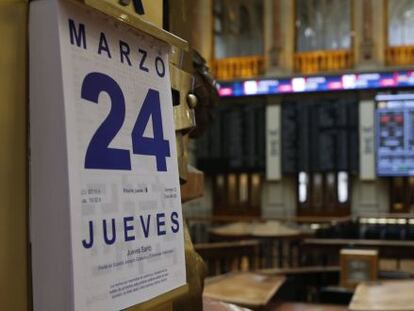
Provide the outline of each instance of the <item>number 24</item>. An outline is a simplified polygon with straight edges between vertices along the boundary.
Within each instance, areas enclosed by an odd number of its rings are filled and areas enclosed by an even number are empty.
[[[109,76],[102,73],[94,72],[88,74],[83,81],[81,91],[81,98],[92,102],[98,104],[98,98],[101,92],[105,92],[109,95],[111,102],[111,108],[109,114],[96,131],[93,136],[87,149],[84,167],[88,169],[131,170],[131,164],[130,151],[125,149],[109,148],[109,145],[121,128],[125,119],[125,99],[121,89],[117,82]],[[166,161],[166,157],[170,157],[170,150],[169,141],[164,139],[161,113],[159,92],[153,89],[149,89],[142,106],[131,134],[133,154],[142,155],[153,155],[156,159],[157,171],[167,171]],[[144,137],[144,131],[150,119],[152,116],[153,138]]]

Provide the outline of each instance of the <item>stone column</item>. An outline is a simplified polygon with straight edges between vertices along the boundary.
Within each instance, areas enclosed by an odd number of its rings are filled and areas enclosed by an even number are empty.
[[[293,60],[295,41],[294,1],[288,0],[265,0],[264,25],[264,29],[266,65],[266,74],[270,76],[289,74],[293,71]]]
[[[385,45],[384,20],[384,0],[364,0],[358,1],[354,0],[352,9],[353,23],[353,46],[356,68],[362,70],[376,69],[384,64],[384,49]]]
[[[199,51],[202,56],[208,61],[212,60],[214,54],[213,35],[213,0],[198,0],[192,2],[192,32],[191,43],[194,48]]]
[[[213,57],[213,0],[175,0],[170,2],[170,32],[171,32],[188,41],[191,47],[197,50],[207,61],[211,61]]]
[[[144,19],[154,24],[158,27],[162,28],[163,18],[163,10],[161,9],[163,5],[162,0],[142,0],[142,3],[144,8],[145,14],[141,16]]]
[[[274,217],[291,217],[296,216],[296,187],[295,183],[297,182],[295,177],[291,176],[282,175],[281,170],[281,139],[280,135],[281,131],[281,101],[280,97],[270,96],[267,99],[268,108],[270,106],[279,107],[279,112],[274,115],[272,120],[267,120],[267,123],[272,122],[271,130],[277,132],[277,136],[275,149],[278,156],[275,157],[267,164],[268,170],[277,174],[268,174],[266,175],[271,178],[263,183],[261,213],[263,218]],[[273,144],[268,140],[269,145],[267,147]],[[273,164],[276,168],[270,168]],[[268,117],[272,118],[269,114]]]

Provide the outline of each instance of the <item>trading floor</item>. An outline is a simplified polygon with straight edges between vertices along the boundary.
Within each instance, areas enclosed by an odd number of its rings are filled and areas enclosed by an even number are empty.
[[[414,0],[0,0],[0,169],[0,310],[23,311],[238,311],[414,311],[414,54]]]

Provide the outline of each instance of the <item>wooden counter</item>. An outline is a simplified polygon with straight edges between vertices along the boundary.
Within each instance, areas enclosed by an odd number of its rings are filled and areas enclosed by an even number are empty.
[[[350,304],[349,309],[353,311],[410,311],[414,310],[414,280],[401,280],[397,281],[387,281],[367,283],[360,283],[357,288]]]
[[[285,277],[281,276],[268,276],[255,273],[235,273],[233,274],[229,274],[215,278],[206,284],[203,294],[203,297],[236,304],[254,308],[262,307],[266,305],[285,281]]]
[[[348,308],[343,306],[332,305],[324,304],[318,304],[296,303],[283,303],[283,304],[279,306],[272,310],[273,311],[348,311]]]
[[[252,311],[249,309],[237,306],[236,305],[223,302],[204,297],[203,300],[203,311]]]

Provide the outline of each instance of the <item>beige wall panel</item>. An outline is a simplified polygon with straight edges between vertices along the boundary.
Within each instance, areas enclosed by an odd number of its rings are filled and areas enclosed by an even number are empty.
[[[280,27],[281,25],[280,34],[280,42],[282,42],[279,61],[280,67],[281,72],[288,73],[293,72],[293,57],[295,50],[295,24],[294,1],[288,0],[274,0],[276,1],[280,1]]]
[[[13,1],[0,1],[0,36],[2,43],[0,49],[0,66],[1,70],[0,83],[0,201],[0,309],[17,311],[28,310],[28,258],[27,235],[27,200],[28,193],[27,189],[26,114],[27,103],[26,90],[26,51],[27,5],[26,1]]]
[[[145,15],[142,16],[144,19],[152,23],[161,28],[162,28],[163,20],[163,1],[161,0],[142,0],[143,5],[144,7]]]
[[[275,182],[265,182],[263,186],[262,199],[262,218],[273,217],[291,217],[296,216],[296,193],[295,178],[290,176],[284,176],[281,181]]]
[[[352,202],[351,200],[352,208],[352,215],[359,216],[357,215],[384,213],[389,213],[389,187],[388,180],[384,179],[378,179],[378,178],[374,181],[368,181],[370,182],[362,181],[355,177],[352,181]]]
[[[187,40],[191,40],[191,46],[197,50],[208,62],[213,58],[213,14],[212,16],[213,8],[213,0],[196,0],[191,3],[192,9],[192,37]]]
[[[266,179],[269,181],[277,181],[282,178],[281,169],[281,104],[272,104],[266,106]]]
[[[387,31],[384,26],[388,23],[384,19],[385,16],[384,7],[385,9],[384,0],[371,0],[373,4],[373,35],[374,47],[373,56],[375,61],[378,66],[383,66],[385,63],[385,55],[384,51],[387,44],[385,41],[386,36],[384,31]]]
[[[375,180],[376,176],[375,167],[375,126],[374,122],[375,110],[375,102],[372,100],[363,100],[359,102],[359,136],[360,170],[359,174],[361,180]]]

